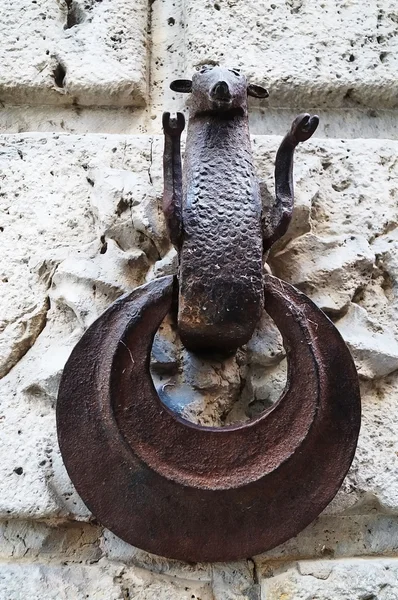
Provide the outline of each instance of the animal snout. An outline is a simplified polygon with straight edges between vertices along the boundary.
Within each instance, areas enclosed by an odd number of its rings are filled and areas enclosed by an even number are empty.
[[[215,100],[224,101],[228,101],[231,99],[231,95],[229,87],[227,82],[223,81],[218,81],[212,88],[210,94],[212,99]]]

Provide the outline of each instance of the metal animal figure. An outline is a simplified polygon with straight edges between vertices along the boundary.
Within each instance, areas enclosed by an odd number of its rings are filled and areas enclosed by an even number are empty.
[[[299,115],[281,144],[276,157],[276,203],[270,214],[262,214],[258,184],[254,174],[247,120],[247,94],[265,96],[265,89],[249,85],[240,73],[218,68],[204,68],[189,81],[173,82],[173,89],[192,93],[183,177],[180,154],[180,136],[184,126],[183,116],[164,115],[165,144],[164,165],[165,178],[164,209],[172,241],[179,251],[179,277],[162,277],[132,291],[110,306],[82,337],[65,366],[58,397],[57,424],[60,449],[70,477],[88,507],[101,522],[127,542],[153,553],[188,561],[224,561],[248,557],[270,549],[297,534],[321,512],[337,493],[354,456],[360,425],[360,397],[356,370],[347,348],[335,326],[311,300],[290,285],[262,271],[262,253],[287,230],[293,206],[292,171],[294,147],[311,136],[317,125],[317,117]],[[216,429],[192,424],[170,411],[158,398],[149,370],[151,343],[161,322],[170,309],[179,286],[179,331],[188,348],[232,350],[249,339],[263,306],[279,328],[287,354],[288,374],[284,393],[268,412],[242,425]]]
[[[189,120],[183,172],[181,167],[180,138],[185,123],[182,112],[172,119],[169,112],[163,114],[163,126],[165,135],[163,207],[172,242],[178,250],[180,259],[179,277],[178,327],[183,344],[191,350],[209,349],[232,352],[249,340],[258,322],[263,305],[263,253],[287,230],[293,210],[293,188],[292,177],[294,149],[299,143],[309,139],[317,128],[319,117],[302,114],[295,119],[290,130],[283,140],[277,153],[275,170],[276,200],[272,213],[263,216],[259,185],[254,170],[249,131],[247,96],[265,97],[269,94],[264,88],[248,84],[245,76],[236,70],[219,67],[204,66],[189,80],[176,80],[171,85],[172,90],[191,94],[189,106]]]

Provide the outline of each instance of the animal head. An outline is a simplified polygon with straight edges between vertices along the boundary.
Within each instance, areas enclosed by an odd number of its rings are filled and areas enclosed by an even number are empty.
[[[190,101],[190,107],[191,115],[199,113],[237,111],[245,115],[247,108],[247,97],[248,95],[258,98],[264,98],[269,95],[266,89],[260,86],[248,84],[246,77],[237,70],[219,66],[204,65],[193,75],[192,80],[176,80],[171,83],[170,87],[173,91],[192,94]]]

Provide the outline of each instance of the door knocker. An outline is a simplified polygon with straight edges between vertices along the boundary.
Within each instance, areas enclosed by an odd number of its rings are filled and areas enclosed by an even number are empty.
[[[297,116],[279,148],[275,163],[276,203],[270,214],[262,214],[259,186],[254,173],[248,125],[247,96],[266,97],[263,87],[250,85],[238,71],[208,66],[195,73],[192,80],[177,80],[170,85],[174,91],[191,93],[184,171],[181,166],[180,137],[185,125],[182,113],[162,115],[165,138],[163,207],[171,239],[179,254],[178,277],[164,276],[132,291],[112,304],[83,335],[65,366],[58,397],[57,422],[60,449],[69,474],[82,499],[100,522],[126,541],[149,552],[186,561],[224,561],[248,557],[266,551],[291,538],[313,521],[335,496],[353,460],[360,426],[360,398],[357,374],[349,351],[334,325],[310,299],[289,284],[263,272],[263,254],[287,229],[293,209],[292,171],[294,147],[313,136],[319,118],[305,114]],[[149,359],[154,336],[178,292],[178,327],[183,344],[193,351],[211,348],[231,353],[250,339],[264,307],[282,334],[288,362],[287,384],[281,398],[266,413],[242,425],[212,428],[192,424],[176,415],[160,401],[149,373]]]

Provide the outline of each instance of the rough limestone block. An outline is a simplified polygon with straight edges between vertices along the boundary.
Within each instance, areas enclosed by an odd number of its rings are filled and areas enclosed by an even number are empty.
[[[397,225],[398,209],[396,180],[398,176],[398,165],[396,160],[398,149],[397,142],[386,140],[367,140],[351,139],[347,140],[321,139],[308,141],[298,146],[295,152],[294,170],[295,192],[295,209],[304,202],[308,207],[306,220],[303,219],[301,229],[295,233],[295,237],[311,230],[315,235],[362,235],[371,245],[379,237],[393,231]],[[274,197],[274,164],[276,151],[282,138],[274,136],[253,136],[252,141],[256,169],[265,190],[266,199]],[[283,243],[292,239],[290,226]]]
[[[350,235],[342,236],[320,237],[310,233],[296,238],[282,250],[273,255],[273,265],[278,271],[281,278],[292,283],[303,292],[311,297],[320,308],[329,314],[337,314],[348,306],[358,288],[363,288],[371,279],[375,257],[365,237]]]
[[[0,564],[0,597],[9,600],[22,600],[22,598],[29,598],[29,600],[80,600],[84,598],[98,598],[105,597],[109,600],[121,600],[122,596],[122,586],[114,577],[119,577],[123,567],[109,571],[98,566],[63,566],[43,563],[41,564]]]
[[[260,600],[260,586],[255,573],[255,563],[250,559],[246,561],[223,563],[216,563],[213,568],[213,596],[214,600]]]
[[[392,512],[397,512],[398,484],[398,457],[397,453],[398,441],[398,410],[397,406],[398,392],[398,373],[396,372],[383,380],[365,383],[362,387],[362,423],[358,447],[351,471],[334,505],[330,505],[329,512],[339,512],[343,508],[356,507],[351,512],[371,511],[375,504],[381,503],[383,511]]]
[[[282,344],[282,339],[278,329],[267,313],[264,311],[259,324],[252,337],[247,344],[248,358],[249,361],[260,367],[272,367],[278,365],[285,355],[285,351]],[[267,331],[265,336],[263,331]]]
[[[152,261],[160,255],[157,247],[165,235],[164,226],[158,224],[158,204],[148,177],[150,162],[150,139],[142,138],[120,138],[29,135],[25,137],[11,136],[2,138],[0,146],[0,210],[0,245],[3,260],[0,269],[0,377],[5,375],[29,349],[45,326],[49,303],[49,287],[54,298],[59,302],[62,295],[74,295],[77,303],[84,303],[84,285],[89,286],[90,304],[96,317],[110,301],[140,283],[147,270],[146,251]],[[97,173],[103,178],[106,164],[108,179],[117,179],[119,188],[109,184],[96,187]],[[106,223],[98,207],[98,194],[111,215]],[[64,299],[64,304],[74,309],[73,299]],[[133,180],[134,184],[127,185],[126,179]],[[72,279],[76,284],[74,288],[69,285]]]
[[[151,139],[145,137],[29,135],[3,137],[1,146],[0,163],[2,217],[0,225],[0,242],[2,255],[0,309],[2,324],[0,331],[2,375],[9,374],[0,382],[2,439],[8,450],[2,461],[0,512],[1,516],[52,517],[73,514],[87,520],[90,514],[77,495],[67,475],[57,448],[54,407],[60,378],[65,361],[84,330],[109,304],[123,293],[144,282],[147,270],[158,258],[161,245],[167,245],[163,221],[158,218],[158,199],[148,175],[151,164]],[[43,306],[45,310],[39,328],[35,310]],[[36,333],[27,338],[26,330]]]
[[[129,569],[123,574],[122,583],[122,590],[127,590],[129,594],[127,597],[138,600],[150,600],[154,599],[161,600],[213,600],[214,597],[212,593],[211,582],[179,579],[174,577],[161,576],[142,569]]]
[[[396,77],[398,40],[397,26],[398,14],[395,0],[385,0],[364,3],[359,0],[342,3],[329,0],[317,5],[301,0],[275,0],[271,2],[258,2],[253,0],[243,3],[233,0],[190,0],[185,4],[186,75],[190,74],[195,66],[216,61],[240,68],[248,75],[251,81],[268,87],[270,94],[269,101],[261,104],[272,106],[317,106],[350,107],[359,105],[392,108],[398,106],[398,90]]]
[[[383,235],[376,238],[373,244],[373,248],[379,261],[379,265],[383,266],[385,263],[388,270],[387,275],[393,282],[396,285],[398,281],[398,227],[391,226],[391,231],[387,232]]]
[[[387,556],[396,555],[398,548],[397,534],[398,530],[398,519],[395,515],[377,514],[378,507],[374,501],[373,508],[370,502],[366,514],[350,514],[343,516],[322,515],[295,537],[274,549],[255,558],[258,569],[266,569],[269,562],[274,559],[291,560],[345,558],[352,556]]]
[[[307,600],[311,599],[322,600],[377,600],[395,600],[398,593],[398,561],[390,559],[379,560],[352,559],[345,561],[301,561],[289,568],[270,565],[265,570],[262,581],[262,593],[267,600]]]
[[[398,369],[398,341],[391,331],[391,328],[386,329],[375,321],[369,318],[365,309],[353,303],[343,318],[338,321],[337,325],[340,332],[344,338],[351,351],[356,363],[360,375],[370,379],[382,377]]]
[[[114,299],[133,287],[176,267],[175,253],[170,248],[160,208],[162,151],[162,138],[118,136],[8,136],[3,139],[1,200],[8,209],[1,233],[4,277],[9,278],[1,298],[12,322],[29,313],[32,299],[49,304],[43,329],[22,359],[8,364],[10,371],[0,384],[2,435],[9,450],[1,463],[0,515],[4,518],[72,518],[88,521],[91,515],[74,490],[63,465],[56,443],[54,406],[63,365],[82,332]],[[325,141],[312,142],[298,149],[295,172],[297,204],[301,216],[268,259],[277,276],[285,271],[293,281],[300,268],[317,281],[312,292],[333,298],[337,288],[349,299],[346,316],[338,314],[337,326],[358,306],[365,316],[364,325],[378,323],[387,334],[377,338],[379,355],[366,376],[376,378],[363,383],[363,424],[356,460],[338,495],[325,512],[330,516],[374,510],[397,511],[398,483],[397,447],[398,381],[395,373],[381,380],[380,366],[391,353],[391,339],[397,340],[396,264],[393,251],[398,208],[396,201],[397,143],[386,141]],[[199,359],[182,350],[171,322],[164,322],[154,349],[154,380],[164,401],[193,421],[221,425],[249,419],[276,400],[286,380],[285,360],[280,338],[268,318],[264,318],[248,347],[223,363]],[[258,172],[270,199],[273,193],[273,162],[279,139],[257,137],[252,140]],[[366,273],[355,267],[353,281],[345,275],[349,264],[356,265],[355,245],[350,236],[360,241],[359,265],[364,261]],[[367,354],[374,356],[374,339],[360,331],[349,344],[364,343]],[[342,255],[331,278],[328,266],[331,259],[330,238],[337,261],[339,247]],[[293,260],[286,249],[303,243],[301,255]],[[305,240],[317,240],[316,252],[310,252]],[[15,347],[25,348],[25,341],[15,336]],[[334,241],[344,239],[348,245],[337,246]]]
[[[24,559],[33,562],[37,560],[48,561],[53,560],[62,561],[86,561],[97,562],[102,556],[100,545],[101,528],[97,526],[74,522],[49,524],[44,522],[18,519],[13,519],[6,521],[0,522],[0,560],[6,560],[11,557],[15,560]]]
[[[397,286],[398,272],[395,255],[398,215],[397,189],[398,167],[396,159],[398,148],[395,143],[383,140],[351,140],[347,141],[325,140],[305,144],[297,150],[295,175],[298,200],[305,185],[313,184],[309,220],[310,232],[306,233],[305,227],[295,233],[293,241],[289,232],[271,251],[269,262],[275,274],[298,286],[333,317],[344,335],[352,348],[361,374],[367,377],[382,377],[396,368],[396,345],[398,341],[398,305]],[[255,137],[257,163],[266,188],[272,190],[271,170],[269,166],[269,147],[265,138]],[[345,327],[344,322],[361,313],[361,326]]]
[[[109,563],[103,560],[94,565],[83,565],[71,564],[62,566],[44,562],[34,564],[0,563],[0,598],[7,600],[20,600],[27,598],[31,600],[81,600],[85,598],[93,599],[120,600],[132,599],[137,600],[151,600],[155,597],[159,600],[213,600],[210,583],[173,579],[151,573],[142,569]]]
[[[113,562],[120,562],[130,564],[140,568],[147,569],[154,573],[184,580],[194,580],[200,582],[207,582],[211,580],[212,576],[212,565],[209,563],[190,563],[164,558],[144,551],[128,544],[108,530],[104,529],[103,535],[101,541],[101,547],[104,557]]]
[[[49,307],[48,292],[51,274],[59,257],[92,241],[95,236],[92,220],[89,211],[90,186],[87,182],[85,172],[81,165],[82,157],[72,143],[65,151],[69,150],[69,165],[59,161],[59,135],[52,138],[33,136],[27,139],[11,136],[0,141],[0,171],[1,185],[0,206],[1,210],[0,225],[0,240],[2,259],[0,273],[0,377],[5,375],[29,348],[45,326],[47,312]],[[71,164],[75,166],[75,177],[70,172]],[[47,251],[52,251],[52,257],[45,255]],[[60,178],[64,180],[60,189]]]
[[[40,104],[107,106],[143,106],[146,98],[146,82],[147,42],[146,35],[148,3],[143,0],[61,0],[57,2],[50,0],[33,1],[29,0],[3,0],[0,21],[2,40],[0,54],[0,99],[11,104]]]

